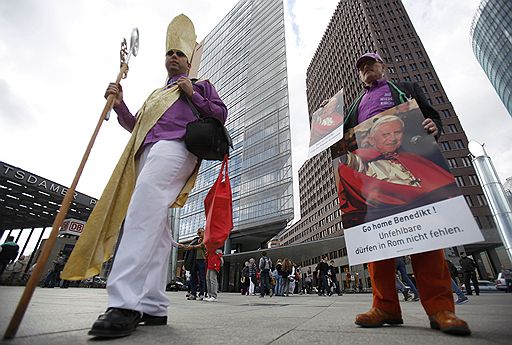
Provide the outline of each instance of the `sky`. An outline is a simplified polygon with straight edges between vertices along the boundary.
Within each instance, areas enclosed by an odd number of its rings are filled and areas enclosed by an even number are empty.
[[[139,54],[131,59],[128,77],[122,81],[125,102],[134,113],[150,92],[164,83],[166,74],[164,64],[166,27],[173,17],[181,13],[188,15],[195,24],[198,41],[202,40],[229,11],[236,4],[236,0],[215,1],[211,0],[178,1],[134,0],[87,1],[83,0],[5,0],[0,2],[0,127],[0,160],[69,187],[72,181],[105,103],[103,95],[108,83],[114,80],[119,70],[119,48],[123,36],[129,40],[132,27],[138,27],[140,34]],[[431,0],[425,1],[403,0],[404,4],[451,102],[469,139],[484,143],[502,181],[512,175],[512,137],[510,133],[512,120],[473,54],[469,34],[470,23],[480,0]],[[306,71],[337,4],[338,0],[286,0],[285,15],[293,164],[296,182],[298,170],[307,158],[309,129],[305,87]],[[119,126],[113,112],[111,120],[103,124],[77,188],[80,192],[98,199],[129,137],[129,133]],[[293,191],[298,202],[298,182]]]

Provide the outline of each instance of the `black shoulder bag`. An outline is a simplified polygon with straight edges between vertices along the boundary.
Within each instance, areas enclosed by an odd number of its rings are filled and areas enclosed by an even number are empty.
[[[222,161],[225,155],[229,155],[229,147],[233,148],[232,140],[225,126],[217,119],[213,117],[201,117],[197,109],[192,103],[189,97],[185,96],[185,97],[197,120],[188,124],[186,128],[185,141],[186,148],[200,159],[209,160],[217,160]]]

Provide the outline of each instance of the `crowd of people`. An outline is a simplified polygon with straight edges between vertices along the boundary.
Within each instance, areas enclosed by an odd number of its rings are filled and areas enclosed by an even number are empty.
[[[366,292],[358,272],[353,273],[345,272],[345,280],[341,279],[340,273],[333,260],[329,261],[327,256],[323,256],[321,260],[312,271],[310,266],[305,271],[300,265],[287,258],[279,259],[273,264],[265,251],[258,262],[253,258],[245,262],[240,273],[240,293],[243,295],[264,297],[266,295],[271,296],[282,296],[286,297],[295,294],[318,294],[318,296],[331,296],[335,294],[342,296],[344,292],[359,293]],[[397,293],[403,294],[403,301],[420,301],[420,296],[413,277],[407,273],[406,267],[411,261],[410,257],[397,257],[395,261],[395,284]],[[452,290],[457,296],[456,304],[463,304],[469,301],[466,295],[460,288],[461,279],[455,266],[451,261],[446,260],[452,275]],[[270,277],[267,283],[266,276]]]

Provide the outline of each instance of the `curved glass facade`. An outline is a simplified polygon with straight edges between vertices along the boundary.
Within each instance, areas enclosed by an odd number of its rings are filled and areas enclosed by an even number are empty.
[[[475,56],[479,62],[511,116],[512,116],[512,10],[512,1],[508,0],[483,0],[478,9],[472,22],[470,34],[472,38],[472,45]]]
[[[232,137],[234,146],[229,163],[229,170],[233,195],[233,213],[234,229],[232,234],[233,248],[237,247],[237,240],[244,242],[243,248],[258,247],[271,232],[275,234],[284,228],[287,222],[293,218],[293,203],[292,170],[285,41],[284,11],[282,0],[241,0],[204,40],[199,50],[202,54],[197,75],[201,79],[208,78],[215,86],[230,111],[226,125]],[[216,179],[221,163],[204,161],[195,187],[180,215],[180,240],[190,238],[205,221],[203,203],[206,194]],[[249,236],[253,238],[252,243],[248,243]]]

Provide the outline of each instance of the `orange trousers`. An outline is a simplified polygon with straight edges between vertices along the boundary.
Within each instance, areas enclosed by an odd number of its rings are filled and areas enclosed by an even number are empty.
[[[451,278],[449,270],[444,258],[444,250],[437,250],[416,254],[410,255],[417,287],[420,297],[421,302],[427,314],[431,315],[444,310],[454,312],[454,303],[451,286]],[[396,272],[394,259],[387,259],[385,260],[369,263],[368,267],[373,289],[373,306],[394,315],[401,315],[400,305],[395,284]]]

